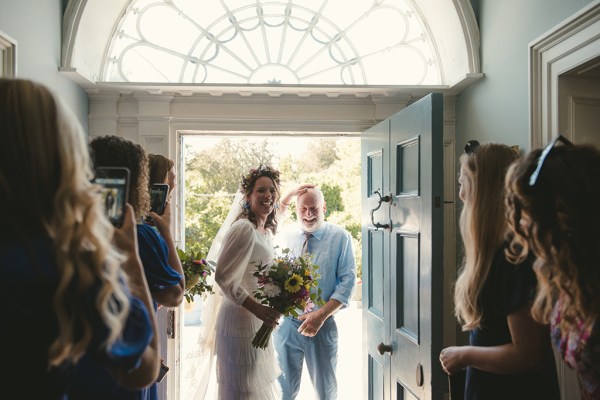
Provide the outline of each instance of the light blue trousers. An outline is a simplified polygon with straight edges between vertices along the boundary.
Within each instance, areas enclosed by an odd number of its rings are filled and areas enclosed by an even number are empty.
[[[306,359],[307,367],[312,383],[319,400],[335,400],[337,396],[337,385],[336,374],[338,343],[338,329],[333,317],[329,317],[315,337],[306,337],[296,331],[303,321],[290,317],[286,317],[281,320],[279,327],[273,331],[274,344],[280,368],[282,372],[279,379],[283,394],[282,400],[294,400],[300,389],[304,358]]]

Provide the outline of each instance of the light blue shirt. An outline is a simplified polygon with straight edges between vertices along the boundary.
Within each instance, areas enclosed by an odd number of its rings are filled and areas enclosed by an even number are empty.
[[[313,262],[320,267],[317,273],[321,275],[317,285],[321,290],[321,295],[325,303],[332,298],[338,301],[346,308],[355,289],[356,271],[356,265],[352,245],[351,235],[343,228],[333,224],[325,222],[313,233],[308,244],[308,251],[313,257]],[[303,231],[297,228],[285,233],[283,246],[289,248],[296,256],[300,255],[304,241]],[[316,306],[315,310],[320,307]]]

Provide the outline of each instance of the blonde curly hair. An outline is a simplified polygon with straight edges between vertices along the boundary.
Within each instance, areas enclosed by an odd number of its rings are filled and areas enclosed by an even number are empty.
[[[58,335],[49,348],[48,361],[51,366],[58,365],[66,361],[77,362],[89,348],[93,334],[90,317],[86,314],[83,299],[95,286],[100,285],[95,305],[109,332],[106,346],[111,346],[121,333],[130,306],[125,277],[121,269],[124,258],[112,245],[113,228],[105,217],[97,190],[90,182],[92,174],[84,132],[76,120],[45,87],[27,80],[0,79],[0,128],[3,144],[0,148],[0,217],[3,222],[2,239],[17,241],[26,247],[33,247],[37,238],[49,238],[53,244],[53,252],[58,270],[59,282],[53,298],[53,306],[58,322]]]

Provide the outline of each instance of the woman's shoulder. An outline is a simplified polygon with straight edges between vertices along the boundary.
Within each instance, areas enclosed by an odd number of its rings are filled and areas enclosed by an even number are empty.
[[[138,239],[144,241],[158,241],[162,240],[162,238],[157,230],[153,226],[143,223],[136,225],[137,231]]]
[[[234,221],[225,236],[224,241],[232,242],[236,242],[253,240],[256,229],[253,224],[253,223],[246,219],[239,219]]]
[[[245,218],[241,218],[233,222],[231,229],[232,230],[254,230],[256,229],[253,223],[247,219]]]
[[[0,244],[0,262],[4,278],[13,277],[38,276],[40,275],[58,277],[58,267],[55,260],[55,254],[52,239],[46,236],[39,236],[34,238],[26,244],[17,240],[13,240]]]

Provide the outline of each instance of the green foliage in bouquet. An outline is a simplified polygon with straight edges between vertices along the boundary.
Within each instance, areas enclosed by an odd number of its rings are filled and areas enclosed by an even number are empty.
[[[201,253],[192,251],[186,252],[178,248],[176,249],[183,268],[186,282],[186,286],[184,295],[188,303],[192,303],[194,295],[200,295],[204,297],[209,293],[214,293],[212,286],[207,283],[208,277],[213,274],[215,267],[215,263],[211,261],[207,261],[201,257]]]
[[[258,278],[258,289],[254,292],[254,296],[260,303],[274,308],[283,315],[298,317],[299,313],[311,312],[316,305],[322,306],[325,302],[321,296],[321,289],[317,287],[320,276],[318,272],[319,266],[312,263],[310,253],[299,257],[292,256],[289,249],[282,249],[282,255],[266,263],[259,263],[253,275]],[[266,348],[272,331],[270,326],[263,324],[255,336],[252,343],[255,348]]]

